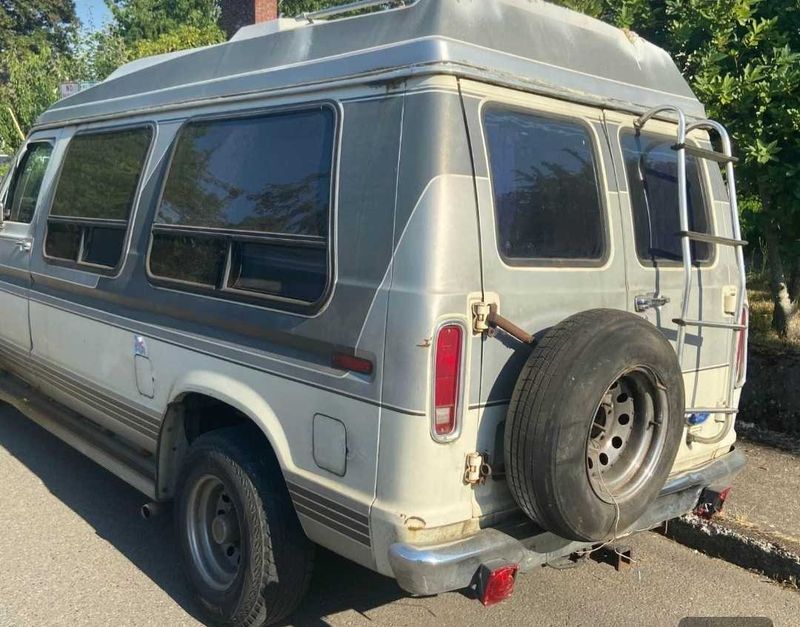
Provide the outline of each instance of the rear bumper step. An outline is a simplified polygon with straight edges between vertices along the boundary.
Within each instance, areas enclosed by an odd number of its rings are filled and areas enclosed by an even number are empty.
[[[429,595],[469,587],[482,564],[499,561],[519,565],[519,570],[523,572],[592,546],[586,543],[569,541],[542,530],[528,520],[509,528],[487,528],[465,539],[441,545],[421,546],[403,543],[392,544],[389,551],[389,560],[398,583],[403,589],[413,594]],[[726,487],[745,464],[744,452],[736,450],[701,467],[670,478],[651,507],[624,535],[653,528],[663,522],[682,515],[694,509],[703,490],[709,487]]]

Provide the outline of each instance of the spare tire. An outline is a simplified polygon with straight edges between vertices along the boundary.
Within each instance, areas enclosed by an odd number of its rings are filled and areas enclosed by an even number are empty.
[[[658,496],[674,463],[684,428],[684,385],[680,367],[672,346],[655,326],[634,314],[614,310],[596,309],[574,315],[549,330],[533,350],[518,379],[509,409],[505,431],[506,468],[509,486],[519,506],[544,529],[571,540],[595,542],[618,536],[630,528]]]

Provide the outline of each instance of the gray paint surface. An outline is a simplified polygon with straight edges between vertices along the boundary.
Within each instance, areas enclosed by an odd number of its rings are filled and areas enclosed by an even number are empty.
[[[315,364],[317,375],[305,368],[295,369],[294,377],[327,386],[331,383],[330,355],[333,350],[353,351],[371,312],[376,315],[373,305],[392,253],[392,233],[403,98],[389,97],[344,104],[341,125],[351,131],[342,134],[340,164],[336,195],[338,208],[334,234],[338,245],[335,266],[337,281],[330,300],[319,314],[309,317],[266,307],[255,307],[223,299],[154,286],[147,276],[144,265],[150,238],[150,225],[158,200],[161,180],[174,136],[169,128],[160,129],[149,178],[144,185],[134,221],[130,252],[119,276],[107,277],[80,270],[52,265],[41,256],[47,217],[40,211],[31,266],[36,281],[30,297],[79,313],[89,314],[111,324],[124,325],[126,320],[136,320],[136,329],[147,329],[155,337],[169,338],[170,329],[181,329],[178,343],[202,349],[203,340],[189,340],[185,334],[246,346],[247,359],[253,366],[265,362],[256,356],[264,351],[286,358],[284,363]],[[335,386],[372,401],[378,401],[379,387],[347,379]],[[380,381],[382,325],[378,336],[363,350],[376,364],[376,382]],[[227,352],[222,345],[207,345],[205,350],[222,356]],[[292,377],[292,366],[278,368]],[[356,130],[371,129],[368,137]]]
[[[70,120],[110,115],[179,103],[314,85],[328,81],[381,76],[390,73],[392,79],[421,74],[451,73],[494,82],[523,86],[532,91],[629,110],[669,103],[683,107],[690,115],[703,116],[703,110],[667,53],[644,40],[587,17],[541,1],[521,0],[418,0],[406,8],[303,26],[280,32],[270,32],[275,25],[264,25],[265,34],[186,52],[166,56],[151,65],[141,63],[95,87],[57,103],[40,117],[38,124],[62,124]]]

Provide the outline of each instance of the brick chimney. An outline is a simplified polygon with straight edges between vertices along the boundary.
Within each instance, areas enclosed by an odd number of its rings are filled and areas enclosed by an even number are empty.
[[[253,0],[254,6],[254,22],[257,23],[277,19],[278,17],[278,4],[279,0]]]
[[[272,20],[278,18],[278,0],[220,0],[220,17],[219,22],[220,26],[226,33],[229,39],[241,27],[260,22]]]

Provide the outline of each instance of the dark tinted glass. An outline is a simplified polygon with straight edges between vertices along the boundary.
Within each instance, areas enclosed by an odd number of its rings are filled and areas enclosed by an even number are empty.
[[[512,260],[558,259],[571,260],[598,260],[604,255],[604,229],[593,146],[589,133],[582,125],[504,109],[495,108],[487,111],[484,122],[488,146],[500,251],[505,258]]]
[[[334,117],[331,110],[324,108],[258,117],[191,122],[182,129],[166,183],[156,223],[182,225],[326,237],[330,198]]]
[[[69,260],[77,260],[80,248],[81,234],[82,228],[78,225],[62,223],[50,222],[47,228],[47,235],[45,245],[45,253],[51,257]]]
[[[151,128],[135,128],[121,131],[76,135],[69,144],[55,194],[51,215],[64,217],[127,220],[133,204],[139,180],[150,144],[152,133]]]
[[[94,227],[86,229],[82,262],[110,267],[115,267],[119,259],[120,253],[124,245],[124,240],[126,232],[124,228],[105,228]]]
[[[12,180],[9,190],[5,219],[15,222],[30,223],[34,214],[42,182],[52,151],[52,145],[48,143],[35,143],[29,145]]]
[[[672,142],[663,137],[629,132],[622,135],[622,145],[635,229],[637,254],[641,259],[682,261],[678,202],[677,153],[670,147]],[[694,157],[687,155],[687,173],[689,208],[689,228],[694,231],[707,232],[709,223],[697,161]],[[711,247],[708,243],[692,242],[692,258],[699,261],[710,260]]]
[[[324,291],[327,279],[327,254],[324,248],[304,248],[252,243],[235,243],[230,288],[253,291],[309,302],[317,300]]]
[[[209,287],[216,287],[223,271],[228,242],[221,238],[209,238],[158,233],[154,233],[150,258],[150,271],[155,276],[194,283]]]

